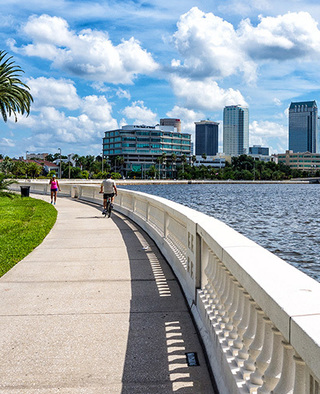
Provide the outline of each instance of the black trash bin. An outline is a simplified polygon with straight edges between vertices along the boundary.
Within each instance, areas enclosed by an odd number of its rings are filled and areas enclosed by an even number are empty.
[[[21,197],[29,197],[30,187],[31,186],[20,186],[21,192]]]

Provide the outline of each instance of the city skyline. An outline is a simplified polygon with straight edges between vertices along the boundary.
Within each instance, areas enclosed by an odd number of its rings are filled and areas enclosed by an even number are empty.
[[[319,100],[318,69],[320,58],[320,6],[309,1],[283,3],[272,0],[254,1],[187,1],[176,4],[166,1],[102,1],[97,2],[87,1],[57,0],[53,2],[9,0],[0,15],[1,21],[0,35],[2,47],[24,71],[21,79],[30,86],[34,100],[29,117],[0,123],[0,154],[20,157],[27,151],[56,153],[60,147],[64,154],[72,153],[100,155],[102,148],[102,139],[105,131],[118,128],[125,124],[141,124],[156,125],[161,118],[181,118],[182,132],[192,134],[194,142],[194,123],[206,119],[219,122],[219,152],[222,152],[223,108],[229,105],[246,105],[250,109],[249,145],[270,146],[270,153],[280,153],[288,149],[288,110],[291,102]]]

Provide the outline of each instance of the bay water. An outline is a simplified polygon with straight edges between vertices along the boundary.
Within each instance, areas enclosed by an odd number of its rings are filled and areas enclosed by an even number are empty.
[[[314,184],[186,184],[182,185],[176,184],[165,185],[128,185],[123,188],[144,192],[154,195],[163,197],[194,209],[220,220],[247,237],[320,282],[320,226],[319,205],[320,185]]]

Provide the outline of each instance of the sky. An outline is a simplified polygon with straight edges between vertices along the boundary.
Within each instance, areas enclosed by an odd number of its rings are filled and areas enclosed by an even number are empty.
[[[27,84],[34,99],[29,116],[18,116],[18,123],[11,117],[6,124],[0,118],[0,153],[12,157],[25,156],[26,152],[41,153],[56,153],[60,147],[62,154],[99,155],[102,151],[102,140],[105,131],[115,129],[127,124],[156,125],[163,117],[181,118],[183,132],[191,133],[194,139],[194,122],[206,119],[219,122],[219,151],[222,152],[223,109],[226,105],[246,105],[249,109],[249,145],[269,146],[271,153],[280,153],[288,149],[288,107],[292,101],[320,100],[319,72],[320,66],[320,4],[312,0],[192,0],[177,1],[167,0],[101,0],[97,1],[81,0],[7,0],[0,12],[0,50],[5,50],[23,70],[22,81]]]

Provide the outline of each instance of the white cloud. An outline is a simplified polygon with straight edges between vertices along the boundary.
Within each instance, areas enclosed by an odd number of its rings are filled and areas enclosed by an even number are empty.
[[[320,58],[320,32],[317,21],[307,12],[291,12],[274,17],[267,17],[259,16],[259,22],[255,27],[249,19],[242,20],[237,29],[229,22],[211,13],[206,13],[194,7],[181,16],[177,24],[177,31],[173,34],[172,39],[182,59],[172,59],[171,64],[174,71],[194,79],[199,79],[211,77],[216,79],[229,77],[242,72],[246,83],[255,83],[257,79],[257,73],[258,67],[271,60],[276,61],[284,61],[295,59],[302,61],[307,61]]]
[[[15,145],[14,141],[10,139],[6,138],[1,138],[0,141],[0,146],[3,147],[14,147]]]
[[[153,125],[157,123],[157,114],[153,112],[145,106],[143,101],[134,101],[131,106],[127,106],[122,112],[127,118],[134,120],[133,124],[138,124]]]
[[[245,48],[250,56],[255,59],[272,59],[281,60],[301,58],[315,55],[319,58],[320,50],[320,32],[318,28],[318,24],[308,12],[289,12],[284,15],[280,15],[276,17],[264,17],[260,16],[260,22],[255,28],[251,23],[249,19],[242,21],[239,30],[239,42],[243,48]]]
[[[156,70],[158,66],[149,53],[141,47],[140,42],[132,37],[128,40],[124,40],[119,44],[115,46],[111,41],[107,33],[89,29],[83,30],[78,34],[70,29],[67,23],[64,19],[47,15],[31,16],[23,29],[23,33],[32,40],[32,44],[29,44],[19,49],[11,41],[11,49],[30,56],[37,56],[42,58],[51,60],[55,68],[63,70],[75,75],[91,80],[104,82],[130,84],[138,74],[149,74]]]
[[[204,13],[196,7],[194,7],[182,16],[177,24],[178,29],[173,36],[173,40],[178,51],[184,58],[183,68],[190,75],[198,77],[207,77],[211,76],[217,78],[230,76],[240,71],[244,72],[245,76],[248,81],[254,81],[256,77],[256,66],[247,56],[244,48],[240,47],[238,36],[232,24],[211,13]],[[173,60],[173,66],[178,67],[178,60]]]
[[[281,100],[277,98],[274,98],[273,101],[276,106],[281,106],[282,104]]]
[[[255,145],[269,146],[278,147],[278,152],[284,152],[287,146],[287,137],[288,133],[286,127],[280,124],[274,122],[266,121],[254,121],[249,125],[250,137],[250,146]],[[276,153],[272,148],[270,153]]]
[[[119,88],[116,93],[116,95],[120,98],[125,98],[129,100],[131,99],[131,96],[129,91],[121,89],[122,88]]]
[[[167,116],[171,118],[177,118],[181,120],[182,131],[185,132],[192,134],[194,136],[195,129],[195,125],[194,122],[204,119],[205,115],[201,112],[197,112],[183,107],[178,106],[174,106],[171,110],[166,113],[166,117]]]
[[[237,105],[235,104],[247,105],[242,95],[239,91],[230,88],[225,90],[219,87],[216,81],[209,78],[199,81],[195,81],[187,78],[183,78],[176,76],[171,76],[171,84],[175,94],[184,104],[188,108],[195,108],[205,110],[212,110],[210,111],[220,110],[227,105]]]
[[[39,146],[44,146],[52,140],[56,144],[62,142],[77,144],[86,144],[94,142],[101,143],[104,131],[111,129],[116,129],[118,126],[117,122],[112,116],[112,107],[105,97],[92,95],[82,98],[78,98],[79,104],[79,109],[77,115],[73,116],[51,106],[43,106],[32,112],[30,116],[26,118],[19,115],[19,120],[15,127],[23,128],[27,127],[31,129],[33,134],[33,138],[36,139]]]
[[[33,109],[44,106],[50,107],[50,106],[54,107],[65,108],[72,110],[79,108],[80,104],[80,98],[78,97],[76,89],[73,82],[70,80],[40,77],[35,79],[33,78],[29,79],[27,83],[30,88],[30,91],[34,99],[34,105]]]

